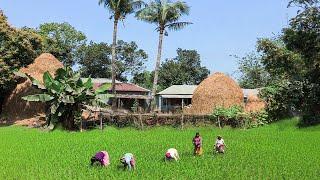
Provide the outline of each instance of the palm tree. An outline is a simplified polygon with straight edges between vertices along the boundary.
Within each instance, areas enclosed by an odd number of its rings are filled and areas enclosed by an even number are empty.
[[[162,47],[164,35],[167,36],[167,29],[176,31],[182,29],[192,23],[188,22],[180,22],[179,19],[184,15],[189,15],[189,6],[184,2],[179,1],[173,2],[170,0],[157,0],[150,2],[147,6],[140,10],[136,13],[136,17],[140,20],[157,25],[156,29],[159,33],[158,51],[154,73],[154,76],[152,92],[153,102],[155,102],[155,97],[157,89],[158,77],[162,51]],[[151,109],[154,109],[154,103],[151,103]]]
[[[111,14],[110,19],[113,19],[114,26],[113,29],[113,33],[112,54],[112,93],[114,97],[113,101],[112,102],[112,107],[115,108],[116,104],[116,92],[115,88],[116,82],[115,84],[116,78],[116,52],[117,38],[117,34],[118,24],[119,20],[124,20],[128,14],[134,13],[135,11],[139,9],[145,4],[143,1],[139,0],[99,0],[99,5],[103,5],[110,13]]]

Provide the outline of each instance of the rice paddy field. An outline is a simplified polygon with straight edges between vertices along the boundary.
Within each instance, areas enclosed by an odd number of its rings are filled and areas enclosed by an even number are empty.
[[[159,127],[141,131],[129,128],[119,129],[108,127],[104,130],[95,130],[83,132],[69,132],[58,130],[51,132],[44,132],[40,130],[14,126],[0,127],[0,179],[320,179],[320,126],[301,129],[296,128],[297,118],[283,121],[259,128],[246,130],[226,128],[221,130],[213,127],[192,127],[182,130],[165,127]],[[99,150],[108,150],[111,161],[110,167],[89,167],[90,157]],[[137,169],[131,172],[125,171],[119,167],[119,159],[124,152],[131,152],[136,155]],[[192,138],[197,131],[203,136],[204,150],[204,155],[200,157],[192,157]],[[212,150],[216,135],[222,135],[228,147],[225,155],[213,155]],[[164,152],[170,147],[174,147],[180,152],[181,160],[177,162],[163,162]]]

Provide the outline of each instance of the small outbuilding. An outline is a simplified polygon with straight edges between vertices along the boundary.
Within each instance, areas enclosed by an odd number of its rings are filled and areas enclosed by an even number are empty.
[[[164,112],[173,112],[180,111],[186,106],[190,105],[192,100],[194,90],[198,87],[195,85],[173,85],[157,94],[157,107],[159,111]]]

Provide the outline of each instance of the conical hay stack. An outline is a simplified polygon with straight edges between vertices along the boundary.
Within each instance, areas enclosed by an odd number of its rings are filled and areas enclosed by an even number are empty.
[[[264,110],[266,106],[266,102],[262,99],[257,96],[258,95],[253,94],[249,94],[248,96],[247,103],[245,105],[245,111],[248,112],[258,112]]]
[[[33,87],[30,80],[27,79],[19,83],[6,99],[3,108],[3,113],[8,116],[11,121],[15,121],[19,120],[32,118],[36,116],[45,112],[45,104],[37,102],[28,102],[21,99],[24,96],[41,93],[41,91]],[[20,69],[20,71],[27,74],[43,83],[43,74],[47,71],[49,71],[51,75],[55,74],[56,70],[63,67],[63,64],[52,55],[47,53],[45,53],[36,58],[33,64],[31,64],[25,68]]]
[[[222,73],[216,73],[203,80],[194,92],[192,100],[192,108],[187,112],[191,112],[193,114],[211,114],[216,107],[223,107],[227,108],[236,105],[243,106],[243,100],[244,96],[242,90],[239,86],[234,80]]]

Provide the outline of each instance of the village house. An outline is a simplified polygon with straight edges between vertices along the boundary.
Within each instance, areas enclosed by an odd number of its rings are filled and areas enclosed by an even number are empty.
[[[134,105],[135,104],[139,106],[137,107],[139,111],[144,111],[147,109],[149,100],[151,99],[150,90],[144,88],[137,85],[131,83],[127,83],[119,81],[116,80],[116,97],[117,107],[123,109],[127,110],[131,110]],[[94,85],[94,88],[97,88],[104,84],[111,84],[113,80],[106,78],[92,78],[92,81]],[[112,93],[110,87],[109,92],[110,93]],[[87,78],[83,78],[84,81]]]
[[[194,90],[198,87],[195,85],[173,85],[157,94],[157,106],[159,111],[164,112],[173,112],[181,110],[184,106],[187,106],[191,104],[191,103],[192,98]]]

